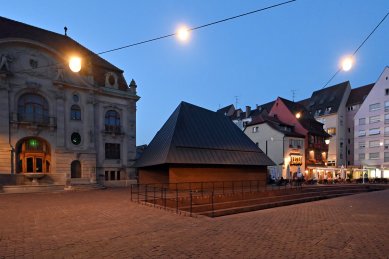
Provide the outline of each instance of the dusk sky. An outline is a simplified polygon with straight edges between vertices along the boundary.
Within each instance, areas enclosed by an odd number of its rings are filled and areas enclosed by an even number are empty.
[[[295,90],[295,101],[309,97],[313,91],[320,89],[337,70],[340,58],[345,55],[351,54],[389,11],[389,0],[299,0],[286,5],[201,29],[193,32],[186,44],[173,37],[101,55],[105,59],[124,70],[128,84],[133,77],[138,85],[138,94],[141,98],[137,106],[137,145],[148,144],[180,102],[184,101],[213,110],[237,102],[234,97],[238,95],[238,107],[253,106],[274,100],[278,95],[292,100],[292,90]],[[283,2],[281,0],[243,1],[172,1],[35,1],[5,1],[1,4],[0,15],[9,18],[62,34],[64,25],[68,27],[68,35],[95,53],[173,33],[181,23],[193,27]],[[389,16],[357,54],[355,67],[350,72],[341,72],[329,85],[349,80],[353,88],[377,81],[385,66],[389,65]]]

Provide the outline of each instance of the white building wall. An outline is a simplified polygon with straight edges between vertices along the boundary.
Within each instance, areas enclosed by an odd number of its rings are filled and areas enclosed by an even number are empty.
[[[280,176],[286,177],[286,168],[289,163],[290,165],[290,154],[301,154],[302,158],[302,165],[300,166],[300,170],[305,171],[305,161],[304,138],[289,137],[271,127],[266,123],[262,123],[262,124],[247,126],[244,132],[253,142],[257,144],[260,149],[276,164],[276,169],[279,173]],[[290,140],[301,140],[303,144],[299,147],[295,146],[290,146]],[[290,166],[290,172],[297,172],[297,166]]]
[[[361,166],[377,168],[385,168],[389,167],[389,121],[384,118],[389,118],[389,67],[386,67],[374,86],[354,117],[354,163]],[[380,117],[378,122],[370,122],[370,118],[376,116]],[[379,108],[373,109],[370,108],[372,104],[379,104]],[[379,130],[379,134],[372,134],[375,128]],[[384,177],[389,177],[389,172],[388,174]],[[365,123],[361,122],[365,119]],[[363,130],[366,133],[363,135]],[[385,135],[385,128],[387,132]],[[385,109],[385,103],[387,102]]]

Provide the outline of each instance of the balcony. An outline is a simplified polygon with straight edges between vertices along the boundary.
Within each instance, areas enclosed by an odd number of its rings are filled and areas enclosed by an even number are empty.
[[[328,149],[327,145],[323,143],[309,143],[308,146],[309,148],[316,149],[324,149],[324,150]]]
[[[41,114],[31,113],[19,113],[11,112],[10,115],[10,123],[22,126],[23,125],[29,126],[44,127],[51,127],[56,128],[57,124],[57,122],[56,117],[52,117]]]
[[[105,125],[104,133],[106,134],[117,135],[122,135],[124,134],[122,130],[121,126],[117,125]]]

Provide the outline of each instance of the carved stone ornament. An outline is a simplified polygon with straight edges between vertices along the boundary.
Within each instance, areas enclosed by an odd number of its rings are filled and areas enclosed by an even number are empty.
[[[37,91],[40,89],[42,85],[36,82],[32,81],[26,81],[26,85],[32,92],[36,92]]]
[[[63,67],[64,66],[58,66],[57,69],[55,80],[60,81],[64,81],[64,75],[65,71]]]
[[[4,55],[1,55],[0,60],[0,71],[8,71],[6,72],[10,71],[9,66],[9,62],[10,64],[13,60],[10,56],[6,55],[2,54]]]

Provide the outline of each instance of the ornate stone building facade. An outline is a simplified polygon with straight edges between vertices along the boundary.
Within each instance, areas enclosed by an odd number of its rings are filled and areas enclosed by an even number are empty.
[[[30,181],[26,176],[32,173],[43,174],[42,182],[64,184],[70,182],[74,179],[107,184],[130,178],[133,173],[132,168],[136,153],[136,103],[139,98],[136,92],[136,84],[133,79],[128,87],[121,70],[66,36],[0,17],[0,178],[0,182],[22,184]],[[82,61],[82,70],[77,73],[72,72],[67,65],[70,56],[79,56]]]

